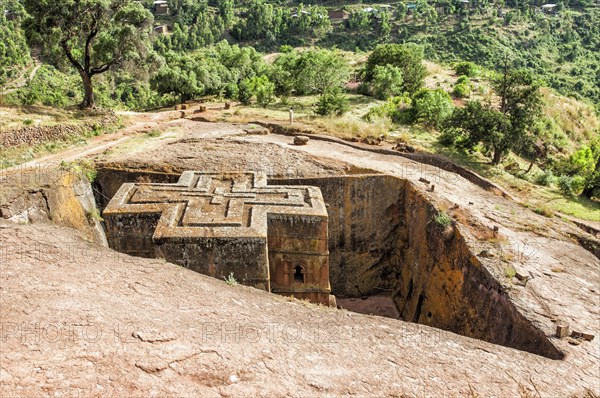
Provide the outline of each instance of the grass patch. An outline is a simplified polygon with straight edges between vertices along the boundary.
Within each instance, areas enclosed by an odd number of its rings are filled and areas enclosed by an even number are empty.
[[[505,274],[507,278],[511,279],[515,277],[516,275],[516,271],[514,267],[509,265],[509,266],[505,268]]]
[[[86,217],[87,217],[89,223],[92,224],[96,222],[101,222],[105,220],[101,217],[101,215],[99,209],[96,208],[86,213]]]
[[[536,213],[542,215],[546,217],[551,218],[554,216],[554,212],[547,206],[546,206],[542,204],[538,207],[536,207],[532,210]]]
[[[86,160],[78,160],[80,161],[68,162],[62,161],[60,165],[61,169],[70,172],[74,173],[82,177],[86,177],[89,182],[93,182],[97,176],[97,172],[94,163],[90,161]]]
[[[229,285],[232,286],[234,286],[238,284],[237,280],[235,279],[234,274],[232,271],[227,277],[224,277],[225,282]]]
[[[452,219],[446,212],[442,211],[440,211],[434,218],[434,220],[438,226],[442,229],[444,229],[452,225]]]

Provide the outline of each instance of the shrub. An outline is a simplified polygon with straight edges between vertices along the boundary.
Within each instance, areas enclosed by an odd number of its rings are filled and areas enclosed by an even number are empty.
[[[384,66],[375,66],[372,83],[373,85],[373,95],[379,99],[387,99],[388,97],[395,96],[402,94],[403,81],[402,70],[395,66],[388,64]]]
[[[413,112],[416,121],[435,127],[441,125],[441,122],[451,115],[454,108],[452,101],[448,93],[441,89],[432,90],[422,89],[413,96]]]
[[[402,89],[412,94],[419,90],[423,85],[424,78],[427,74],[427,70],[423,64],[424,48],[414,43],[408,43],[406,44],[388,44],[378,45],[368,58],[365,68],[365,81],[371,81],[374,76],[376,66],[392,65],[401,69],[403,80],[403,85]]]
[[[466,98],[470,96],[471,90],[469,85],[465,84],[456,84],[453,90],[453,93],[456,97],[461,98]]]
[[[316,104],[315,114],[316,113],[323,116],[334,115],[341,116],[349,110],[348,99],[342,92],[338,87],[328,90],[320,96]]]
[[[436,223],[441,229],[445,229],[446,228],[452,224],[452,220],[450,216],[445,212],[444,211],[440,211],[434,218],[434,219]]]
[[[252,90],[252,87],[248,79],[244,79],[239,82],[238,87],[238,99],[241,103],[245,105],[249,105],[251,102],[252,98],[254,94]]]
[[[579,175],[571,176],[562,175],[558,179],[557,183],[559,189],[564,195],[572,197],[579,195],[583,190],[585,186],[585,178]]]
[[[224,279],[228,285],[233,286],[237,285],[238,283],[234,276],[234,273],[232,272],[226,277],[224,277]]]
[[[449,128],[444,128],[438,138],[438,142],[443,145],[446,146],[452,146],[460,139],[461,135],[461,133],[459,129],[448,127]]]
[[[574,194],[579,195],[581,194],[586,184],[586,180],[583,176],[577,175],[572,178],[572,184],[571,184]]]
[[[455,86],[454,85],[453,93],[456,97],[461,98],[465,98],[470,96],[471,90],[471,86],[470,79],[465,75],[461,75],[458,79]]]
[[[463,75],[467,77],[472,77],[476,76],[478,72],[477,67],[474,63],[470,62],[461,62],[455,65],[455,72],[459,75]]]
[[[396,96],[390,98],[383,104],[370,108],[368,113],[364,117],[365,121],[371,122],[381,118],[389,118],[396,123],[404,124],[412,122],[411,110],[407,107],[411,104],[411,99],[407,96]]]
[[[275,98],[274,94],[275,90],[275,86],[273,82],[269,81],[268,77],[264,75],[263,76],[257,77],[252,78],[250,83],[251,87],[251,91],[256,94],[258,104],[265,107],[271,103],[274,102]]]
[[[547,186],[551,185],[554,181],[555,179],[554,175],[551,170],[547,170],[537,177],[536,182],[536,183],[540,185]]]

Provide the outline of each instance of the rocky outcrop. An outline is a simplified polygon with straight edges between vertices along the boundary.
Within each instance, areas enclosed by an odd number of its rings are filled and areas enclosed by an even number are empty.
[[[100,212],[97,208],[92,188],[89,181],[84,176],[60,169],[49,169],[37,170],[33,169],[10,174],[0,180],[0,218],[23,224],[44,222],[51,221],[60,225],[74,228],[80,231],[89,239],[101,245],[107,246],[105,235],[101,223]]]

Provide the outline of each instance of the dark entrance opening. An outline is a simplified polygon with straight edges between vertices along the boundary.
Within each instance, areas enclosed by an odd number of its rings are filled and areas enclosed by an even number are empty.
[[[297,283],[303,283],[305,282],[304,277],[304,273],[302,267],[298,265],[298,266],[295,267],[294,277],[294,281]]]

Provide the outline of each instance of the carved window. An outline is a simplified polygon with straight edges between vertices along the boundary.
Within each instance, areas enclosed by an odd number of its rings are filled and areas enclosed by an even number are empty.
[[[304,269],[299,265],[295,267],[294,272],[294,282],[297,283],[305,283],[305,278]]]

